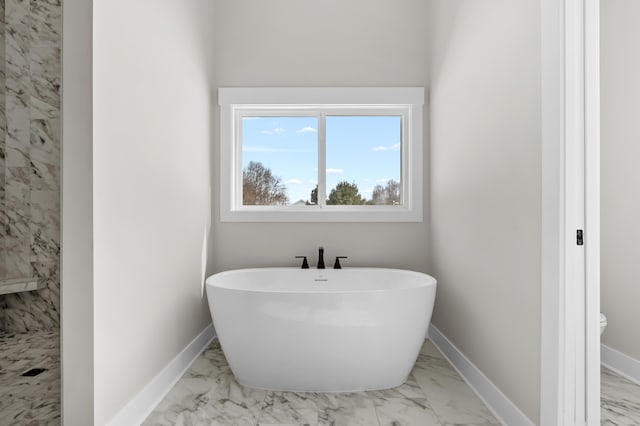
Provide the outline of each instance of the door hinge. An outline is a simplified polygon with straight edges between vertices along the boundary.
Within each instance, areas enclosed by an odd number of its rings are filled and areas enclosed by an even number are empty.
[[[579,229],[577,231],[577,245],[581,246],[584,244],[583,237],[583,230]]]

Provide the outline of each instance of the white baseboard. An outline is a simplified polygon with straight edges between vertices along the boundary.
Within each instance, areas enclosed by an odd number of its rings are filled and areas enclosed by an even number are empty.
[[[601,343],[601,364],[618,374],[639,385],[640,385],[640,361],[612,348]]]
[[[429,325],[428,336],[431,341],[449,361],[465,381],[484,403],[494,415],[503,425],[514,426],[533,426],[534,424],[508,397],[501,392],[499,388],[495,385],[450,341],[432,324]]]
[[[210,324],[197,336],[166,366],[130,401],[108,422],[108,426],[123,426],[140,425],[167,394],[182,376],[193,362],[212,341],[215,337],[214,324]]]

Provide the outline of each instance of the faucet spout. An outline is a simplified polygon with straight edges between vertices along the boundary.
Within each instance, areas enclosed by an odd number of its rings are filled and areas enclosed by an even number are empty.
[[[323,247],[319,247],[319,256],[317,265],[317,269],[325,269],[324,259],[323,257],[324,253],[324,249]]]

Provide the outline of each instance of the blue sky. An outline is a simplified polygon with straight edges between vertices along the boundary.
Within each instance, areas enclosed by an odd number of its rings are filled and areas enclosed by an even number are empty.
[[[363,197],[369,199],[373,188],[377,184],[383,184],[390,179],[400,181],[400,117],[348,116],[327,116],[326,121],[326,165],[327,195],[338,182],[345,180],[356,183]],[[243,139],[242,160],[243,168],[251,161],[260,161],[285,183],[290,203],[300,200],[309,200],[311,191],[316,186],[318,178],[317,119],[313,117],[244,117],[242,123],[242,135]]]

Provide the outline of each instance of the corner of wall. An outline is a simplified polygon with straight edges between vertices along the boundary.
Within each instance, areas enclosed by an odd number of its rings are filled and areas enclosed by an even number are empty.
[[[93,159],[92,146],[93,142],[92,43],[93,2],[89,0],[65,0],[63,9],[62,74],[63,101],[62,106],[62,191],[61,244],[62,248],[61,267],[62,344],[61,348],[62,374],[62,419],[64,424],[77,425],[94,425],[94,373],[93,310],[94,306],[93,291],[93,188]]]

